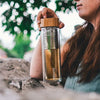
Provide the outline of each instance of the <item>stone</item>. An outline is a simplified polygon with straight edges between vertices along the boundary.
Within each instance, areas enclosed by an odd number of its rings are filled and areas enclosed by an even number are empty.
[[[78,93],[74,91],[68,90],[67,91],[62,88],[64,87],[60,84],[57,85],[53,84],[52,85],[48,83],[44,82],[41,80],[36,79],[32,78],[30,78],[29,73],[30,66],[30,62],[27,61],[22,59],[6,58],[8,59],[0,59],[0,100],[100,100],[100,95],[95,93]]]

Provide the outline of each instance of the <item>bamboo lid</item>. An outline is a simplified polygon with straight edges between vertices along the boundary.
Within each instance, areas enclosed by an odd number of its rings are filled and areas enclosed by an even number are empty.
[[[45,19],[41,19],[41,23],[40,27],[48,27],[52,26],[59,27],[59,19],[57,18],[43,18]]]

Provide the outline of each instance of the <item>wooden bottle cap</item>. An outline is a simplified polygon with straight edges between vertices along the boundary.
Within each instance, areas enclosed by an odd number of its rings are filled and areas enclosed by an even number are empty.
[[[51,26],[59,27],[59,19],[57,18],[43,18],[45,19],[41,19],[41,22],[40,27],[53,27]]]

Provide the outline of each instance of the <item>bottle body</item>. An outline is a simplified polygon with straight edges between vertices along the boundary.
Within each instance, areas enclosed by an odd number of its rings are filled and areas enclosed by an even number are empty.
[[[42,35],[42,62],[43,66],[42,64],[43,68],[43,80],[49,82],[57,82],[61,81],[61,77],[60,66],[61,65],[60,62],[60,42],[59,29],[55,27],[45,27],[44,29],[43,27],[41,31]]]

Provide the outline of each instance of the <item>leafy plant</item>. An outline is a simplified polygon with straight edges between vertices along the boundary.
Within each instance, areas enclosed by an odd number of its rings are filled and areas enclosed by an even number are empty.
[[[16,43],[13,49],[12,50],[13,53],[19,58],[23,58],[25,52],[29,51],[30,49],[31,51],[30,45],[31,41],[29,37],[29,36],[21,34],[19,34],[15,39],[15,43]]]
[[[12,34],[17,35],[20,33],[24,33],[24,31],[27,31],[27,35],[30,36],[31,34],[31,30],[35,30],[35,28],[31,26],[33,25],[31,24],[34,24],[34,20],[36,20],[36,15],[32,16],[32,15],[28,13],[28,9],[31,8],[34,10],[37,8],[38,10],[41,7],[47,7],[47,5],[51,2],[53,1],[49,0],[0,0],[0,5],[2,6],[5,2],[9,5],[9,9],[6,10],[3,14],[3,16],[6,18],[2,21],[2,25],[5,26],[6,26],[5,31],[9,31],[11,35]],[[75,2],[74,4],[73,0],[55,0],[56,7],[56,11],[61,11],[65,12],[67,8],[70,12],[74,6],[75,9]],[[20,19],[20,23],[19,21]]]
[[[2,26],[5,26],[5,31],[9,31],[9,33],[15,35],[15,41],[14,39],[15,44],[14,48],[11,50],[6,49],[2,47],[2,49],[4,49],[7,53],[9,57],[16,57],[23,58],[24,53],[29,50],[31,49],[30,46],[31,41],[30,40],[31,31],[34,30],[35,32],[35,24],[33,28],[34,21],[36,20],[36,14],[33,15],[28,13],[28,9],[30,8],[34,10],[37,8],[38,9],[40,9],[40,7],[48,7],[48,4],[53,1],[49,0],[0,0],[0,6],[1,6],[5,3],[7,3],[9,5],[9,9],[8,9],[1,15],[5,17],[4,18],[2,21]],[[74,0],[55,0],[56,8],[55,12],[56,11],[61,11],[65,12],[67,10],[72,11],[70,10],[73,10],[71,9],[76,7],[76,4],[72,1]]]
[[[20,35],[16,36],[15,40],[13,41],[15,41],[15,45],[13,49],[12,50],[8,50],[10,49],[4,48],[0,43],[0,48],[4,50],[7,54],[8,57],[17,58],[23,58],[23,57],[25,53],[26,52],[31,50],[30,45],[31,41],[29,37],[27,35],[19,34]]]

